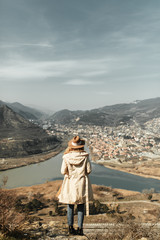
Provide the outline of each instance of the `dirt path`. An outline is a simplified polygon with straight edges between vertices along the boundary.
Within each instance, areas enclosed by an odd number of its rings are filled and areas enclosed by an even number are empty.
[[[122,232],[124,234],[126,230],[126,234],[128,234],[129,228],[131,227],[130,224],[124,223],[88,223],[83,225],[83,229],[84,235],[82,236],[74,236],[70,235],[70,237],[67,232],[68,232],[67,227],[63,228],[63,232],[60,231],[60,229],[59,229],[59,233],[53,234],[52,231],[48,234],[37,239],[42,240],[83,240],[87,239],[91,240],[95,240],[110,239],[107,237],[112,236],[111,240],[112,239],[114,239],[113,237],[119,233],[120,236]],[[145,231],[148,229],[152,228],[152,231],[159,232],[160,227],[160,223],[153,224],[151,223],[137,223],[136,226]],[[143,238],[141,239],[149,239],[147,238]],[[128,238],[122,238],[125,239],[130,239]],[[160,238],[155,238],[156,240]],[[140,239],[142,238],[138,238],[138,239],[142,240]]]
[[[124,203],[128,204],[129,202],[129,204],[136,203],[145,203],[159,206],[160,208],[160,203],[156,202],[152,201],[154,202],[151,201],[143,200],[132,200],[128,201],[119,201],[105,202],[101,202],[104,204],[126,204]]]

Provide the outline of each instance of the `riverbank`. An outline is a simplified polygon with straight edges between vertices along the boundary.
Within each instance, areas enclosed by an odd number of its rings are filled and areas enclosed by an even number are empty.
[[[146,161],[141,161],[134,163],[133,161],[123,162],[118,162],[113,159],[114,160],[108,160],[98,159],[97,156],[94,155],[92,151],[92,148],[89,147],[91,157],[92,161],[107,168],[108,168],[131,174],[138,176],[147,178],[151,178],[155,179],[160,180],[160,158],[153,159],[149,158],[144,160]]]
[[[160,159],[152,159],[145,161],[139,162],[136,164],[131,163],[127,162],[120,163],[116,163],[113,161],[106,161],[97,159],[96,160],[92,154],[91,149],[90,150],[90,154],[92,161],[98,164],[98,165],[102,165],[107,168],[117,170],[123,172],[124,172],[138,176],[160,180]],[[47,161],[48,160],[57,155],[61,152],[66,148],[66,143],[68,139],[64,139],[64,140],[61,145],[57,146],[56,148],[51,151],[39,154],[29,156],[21,158],[0,158],[0,171],[3,171],[11,169],[18,168],[29,165]]]
[[[0,158],[0,171],[4,171],[7,170],[21,167],[29,165],[38,163],[43,162],[50,159],[51,158],[55,156],[65,149],[64,144],[62,144],[60,145],[51,151],[39,154],[31,155],[26,157],[16,158]]]
[[[105,161],[101,161],[100,160],[96,161],[93,161],[96,163],[104,166],[105,167],[116,170],[123,172],[124,172],[135,175],[147,178],[151,178],[155,179],[160,180],[160,161],[151,160],[147,161],[144,163],[139,163],[138,165],[132,164],[123,164],[109,163]]]

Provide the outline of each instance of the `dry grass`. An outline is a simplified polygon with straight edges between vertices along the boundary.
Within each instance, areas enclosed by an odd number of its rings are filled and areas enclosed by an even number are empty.
[[[147,197],[149,195],[136,192],[126,191],[128,190],[112,189],[111,187],[92,185],[95,199],[100,201],[96,203],[100,210],[99,214],[93,214],[89,216],[85,216],[84,223],[112,223],[116,224],[115,231],[112,229],[108,229],[109,234],[104,237],[103,233],[99,234],[90,235],[90,239],[105,239],[124,239],[126,240],[137,239],[143,236],[143,237],[148,236],[147,240],[148,239],[152,239],[157,240],[159,235],[158,230],[156,234],[153,226],[152,229],[141,228],[143,227],[139,224],[143,222],[149,223],[147,222],[154,224],[160,221],[160,207],[156,204],[160,202],[160,194],[154,193],[152,197],[153,201],[149,201]],[[66,205],[58,204],[58,210],[55,211],[56,205],[55,197],[58,190],[62,183],[61,179],[53,182],[47,182],[43,184],[35,186],[19,188],[11,190],[2,190],[9,196],[10,194],[15,196],[21,199],[23,204],[33,201],[33,199],[37,199],[44,203],[44,208],[29,212],[29,216],[32,220],[32,223],[28,225],[28,229],[32,227],[35,222],[40,222],[43,224],[48,224],[52,221],[67,224],[66,211]],[[122,229],[118,227],[119,223],[122,223],[127,226],[127,230],[125,227]],[[106,212],[101,212],[104,208],[106,211],[105,204],[107,205],[108,209]],[[75,224],[77,224],[77,214],[75,217]],[[136,200],[140,202],[131,202]],[[141,200],[146,201],[148,202],[141,202]],[[155,238],[151,238],[152,235]],[[129,201],[128,203],[124,201]]]
[[[147,161],[143,162],[144,161],[140,162],[139,160],[138,165],[133,163],[126,163],[116,164],[112,163],[112,164],[105,162],[103,162],[103,165],[106,167],[111,168],[122,171],[137,175],[142,176],[148,178],[152,178],[159,179],[160,181],[160,166],[159,159],[148,159]]]
[[[26,220],[26,214],[17,212],[15,205],[16,200],[16,196],[14,192],[8,191],[1,189],[0,190],[0,228],[2,232],[13,233],[14,232],[20,231],[23,225]]]

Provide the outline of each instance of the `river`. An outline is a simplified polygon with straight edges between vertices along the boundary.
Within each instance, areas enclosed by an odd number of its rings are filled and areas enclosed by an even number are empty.
[[[23,167],[8,170],[0,172],[0,181],[4,176],[8,176],[8,180],[5,188],[13,188],[25,186],[29,186],[44,183],[47,181],[51,181],[60,179],[64,179],[60,172],[61,165],[62,161],[63,151],[61,153],[44,162],[39,163],[30,165]],[[147,189],[154,188],[158,192],[160,192],[160,180],[150,178],[146,178],[127,173],[107,168],[92,162],[92,172],[90,175],[91,184],[95,184],[109,186],[115,188],[125,189],[130,190],[142,192],[143,189]]]

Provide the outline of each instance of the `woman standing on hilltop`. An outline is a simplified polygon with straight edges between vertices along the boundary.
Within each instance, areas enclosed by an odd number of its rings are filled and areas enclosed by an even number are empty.
[[[91,171],[91,164],[89,160],[89,155],[84,149],[85,141],[78,136],[76,136],[68,142],[68,147],[64,153],[63,160],[61,168],[61,173],[65,176],[62,185],[61,191],[58,197],[60,202],[68,204],[67,209],[67,214],[69,229],[69,234],[79,235],[83,235],[83,230],[84,208],[84,203],[93,200],[93,196],[92,189],[88,176]],[[78,227],[77,231],[73,228],[74,220],[74,204],[77,204],[78,218]]]

